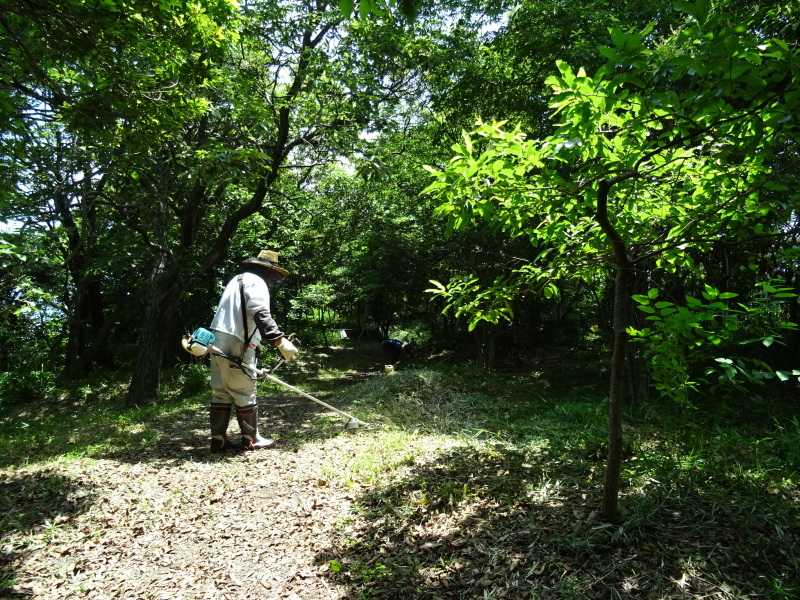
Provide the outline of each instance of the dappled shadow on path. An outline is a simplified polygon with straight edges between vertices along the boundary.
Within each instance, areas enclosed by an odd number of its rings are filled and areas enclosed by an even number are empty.
[[[657,502],[633,495],[622,498],[627,511],[621,525],[604,524],[598,517],[600,486],[589,481],[581,488],[562,485],[562,466],[542,461],[534,463],[517,452],[499,448],[493,456],[476,452],[471,448],[456,448],[431,460],[413,461],[406,476],[378,491],[366,490],[354,500],[359,510],[341,527],[337,541],[316,557],[332,582],[349,586],[348,597],[433,599],[454,598],[731,598],[739,591],[758,597],[782,598],[781,589],[798,591],[800,577],[795,550],[800,539],[796,506],[761,499],[758,506],[768,513],[772,508],[791,516],[776,535],[774,515],[757,514],[747,496],[753,490],[729,490],[715,498],[688,490],[656,490]]]
[[[45,581],[52,587],[51,597],[84,597],[83,586],[101,580],[107,597],[132,597],[137,589],[163,597],[298,598],[440,598],[789,598],[800,589],[798,506],[743,479],[720,482],[716,493],[652,482],[646,495],[623,493],[621,522],[612,526],[598,519],[603,451],[554,446],[522,452],[523,445],[463,441],[461,418],[469,416],[459,394],[431,395],[420,377],[402,383],[416,386],[404,401],[423,423],[435,423],[437,416],[452,415],[448,442],[393,431],[344,434],[344,418],[276,384],[260,385],[261,432],[281,439],[276,449],[254,453],[209,454],[208,403],[164,411],[164,418],[134,424],[94,422],[66,431],[74,442],[72,457],[92,453],[84,465],[67,461],[40,474],[3,480],[4,534],[17,541],[26,526],[37,530],[36,543],[24,548],[7,542],[4,576],[14,578],[17,563],[27,557],[26,583]],[[324,364],[290,368],[281,378],[348,412],[358,412],[361,401],[340,388],[343,378],[326,379]],[[356,467],[399,438],[410,446],[388,448],[383,484],[359,475]],[[46,455],[49,440],[36,438],[5,464],[25,464]],[[47,528],[62,522],[71,537],[48,555]],[[119,447],[98,457],[91,441],[113,429]],[[73,568],[66,550],[79,543],[85,566]],[[258,539],[257,553],[241,539]],[[239,436],[234,417],[228,434]],[[230,559],[220,574],[220,555]]]
[[[344,434],[340,417],[326,440],[309,437],[294,441],[287,435],[304,423],[323,421],[316,429],[333,428],[329,411],[301,398],[296,400],[282,396],[262,399],[266,413],[261,424],[271,422],[287,436],[277,448],[257,452],[211,455],[208,448],[207,409],[167,411],[168,418],[149,425],[149,437],[143,438],[141,428],[131,427],[127,435],[114,436],[121,442],[116,450],[81,457],[81,445],[68,459],[37,464],[35,450],[28,449],[31,462],[18,468],[23,475],[3,480],[5,525],[2,548],[5,556],[0,584],[0,598],[76,599],[85,597],[254,598],[279,598],[286,587],[303,586],[305,600],[322,597],[324,580],[306,572],[314,554],[311,548],[328,544],[328,527],[350,505],[345,491],[318,475],[330,452],[354,439]],[[278,423],[282,411],[290,415]]]
[[[214,455],[209,452],[208,407],[204,402],[193,409],[165,410],[166,417],[137,424],[124,420],[78,418],[79,410],[65,410],[65,406],[46,407],[39,416],[58,420],[62,426],[44,428],[45,434],[27,434],[28,429],[20,429],[19,442],[1,461],[6,468],[0,477],[0,597],[16,597],[14,581],[24,581],[18,597],[38,596],[38,580],[52,582],[57,569],[59,583],[87,577],[93,571],[85,566],[69,566],[82,564],[93,553],[97,536],[104,535],[112,539],[113,555],[125,545],[146,537],[147,523],[129,523],[147,504],[168,506],[196,481],[197,473],[231,462],[212,476],[200,493],[209,497],[201,502],[219,503],[216,491],[230,474],[279,463],[290,463],[299,443],[335,437],[343,433],[345,419],[290,391],[274,386],[260,386],[271,394],[259,396],[262,431],[278,436],[282,442],[277,449],[246,455],[236,452]],[[112,450],[99,452],[100,443],[107,448],[109,437],[116,442]],[[229,432],[232,438],[239,434],[234,416]],[[53,464],[50,458],[66,454],[69,459]],[[41,556],[47,556],[47,569],[43,566]],[[42,571],[32,568],[32,563],[38,563]],[[74,550],[65,549],[65,539]],[[106,567],[98,562],[93,568]],[[138,493],[144,499],[137,504]]]
[[[68,477],[52,470],[45,470],[40,472],[17,475],[0,475],[0,539],[0,582],[11,582],[16,579],[19,562],[33,551],[47,551],[48,544],[58,537],[60,531],[71,526],[75,519],[87,511],[96,500],[97,494],[93,483]],[[15,534],[28,532],[35,529],[43,530],[42,547],[31,549],[27,543],[18,543],[11,539]]]

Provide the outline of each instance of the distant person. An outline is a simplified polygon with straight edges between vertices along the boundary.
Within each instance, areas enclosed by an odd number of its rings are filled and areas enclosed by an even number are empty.
[[[416,341],[412,339],[410,343],[406,344],[399,340],[392,338],[390,338],[383,341],[381,344],[382,349],[386,358],[386,364],[394,365],[402,360],[401,359],[411,354],[411,353],[417,345]]]
[[[287,362],[297,353],[297,349],[279,329],[270,312],[270,296],[268,286],[289,274],[278,263],[278,252],[263,251],[257,256],[243,261],[240,274],[229,281],[222,295],[210,327],[215,336],[215,345],[224,353],[241,359],[243,363],[256,365],[256,349],[263,341],[275,345]],[[242,369],[227,359],[211,353],[211,378],[212,396],[210,407],[211,453],[220,452],[228,448],[251,450],[268,447],[274,444],[274,440],[260,436],[258,429],[257,381]],[[241,447],[228,439],[226,432],[234,403],[241,436]]]

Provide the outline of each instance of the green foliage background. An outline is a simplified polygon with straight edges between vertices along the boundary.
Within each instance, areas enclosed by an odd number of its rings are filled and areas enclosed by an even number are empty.
[[[800,163],[800,12],[795,2],[545,0],[499,1],[135,0],[13,1],[0,5],[0,415],[5,465],[141,451],[159,444],[158,420],[197,414],[207,400],[207,368],[180,348],[181,335],[210,323],[221,289],[247,256],[275,249],[292,275],[272,290],[273,312],[281,328],[305,342],[291,375],[323,391],[335,390],[339,380],[365,378],[341,399],[387,429],[346,468],[329,473],[349,485],[373,486],[360,500],[365,516],[396,530],[472,505],[504,506],[513,516],[512,537],[536,528],[528,503],[547,508],[553,479],[575,507],[604,494],[602,526],[586,515],[568,532],[560,521],[541,547],[578,565],[632,546],[662,558],[688,539],[702,547],[708,534],[730,553],[740,527],[755,553],[741,597],[793,597],[798,588],[796,547],[800,364]],[[384,538],[376,525],[373,538],[340,551],[329,564],[340,584],[396,595],[421,563],[399,554],[390,567],[362,550]],[[422,343],[391,377],[365,377],[381,368],[379,342],[388,336]],[[286,435],[298,445],[333,434],[330,418]],[[579,597],[590,588],[577,572],[548,591],[558,597]],[[36,524],[35,509],[0,515],[4,532]],[[711,587],[728,593],[723,572],[737,559],[728,553]],[[445,472],[419,458],[428,452],[454,465]],[[345,353],[370,364],[330,366]],[[542,467],[538,488],[528,475],[531,462]],[[718,513],[737,527],[716,527]],[[462,448],[435,453],[427,444]],[[661,579],[650,589],[673,589]]]
[[[2,7],[0,214],[5,224],[2,237],[0,388],[3,404],[53,394],[59,382],[109,372],[128,378],[131,405],[158,402],[161,371],[187,362],[179,336],[211,320],[219,291],[243,258],[268,247],[278,250],[293,274],[274,294],[274,313],[283,328],[324,347],[342,331],[376,343],[389,336],[425,341],[429,355],[459,349],[463,360],[485,369],[527,369],[542,357],[597,345],[598,353],[611,353],[614,257],[596,221],[594,191],[601,181],[614,182],[608,213],[637,267],[628,297],[658,289],[659,301],[675,305],[711,289],[742,304],[716,307],[744,338],[763,335],[753,307],[774,321],[769,337],[779,343],[744,346],[735,366],[727,355],[711,356],[735,384],[733,395],[789,397],[797,390],[798,250],[797,152],[798,108],[797,8],[791,3],[689,2],[544,2],[326,3],[265,0],[239,5],[223,1],[87,2],[76,0],[48,8],[26,0]],[[642,353],[631,352],[628,379],[632,399],[673,388],[645,363],[659,355],[652,336],[640,334]],[[717,395],[716,383],[691,376],[707,366],[688,340],[670,337],[679,377],[689,382],[688,397]],[[786,295],[779,304],[760,305],[758,284],[772,280]],[[631,304],[630,331],[644,331],[646,321]],[[767,381],[742,364],[781,374]]]

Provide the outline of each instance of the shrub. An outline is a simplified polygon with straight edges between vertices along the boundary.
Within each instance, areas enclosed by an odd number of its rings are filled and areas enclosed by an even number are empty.
[[[15,372],[0,372],[0,404],[23,401],[42,400],[50,396],[55,389],[55,374],[47,371],[19,371]]]

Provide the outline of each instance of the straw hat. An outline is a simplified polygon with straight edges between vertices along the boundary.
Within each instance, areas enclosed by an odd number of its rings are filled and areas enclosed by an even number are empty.
[[[279,259],[278,253],[270,250],[262,250],[258,256],[249,258],[243,261],[243,265],[248,263],[262,266],[263,267],[271,268],[283,276],[287,276],[289,272],[278,265]]]

